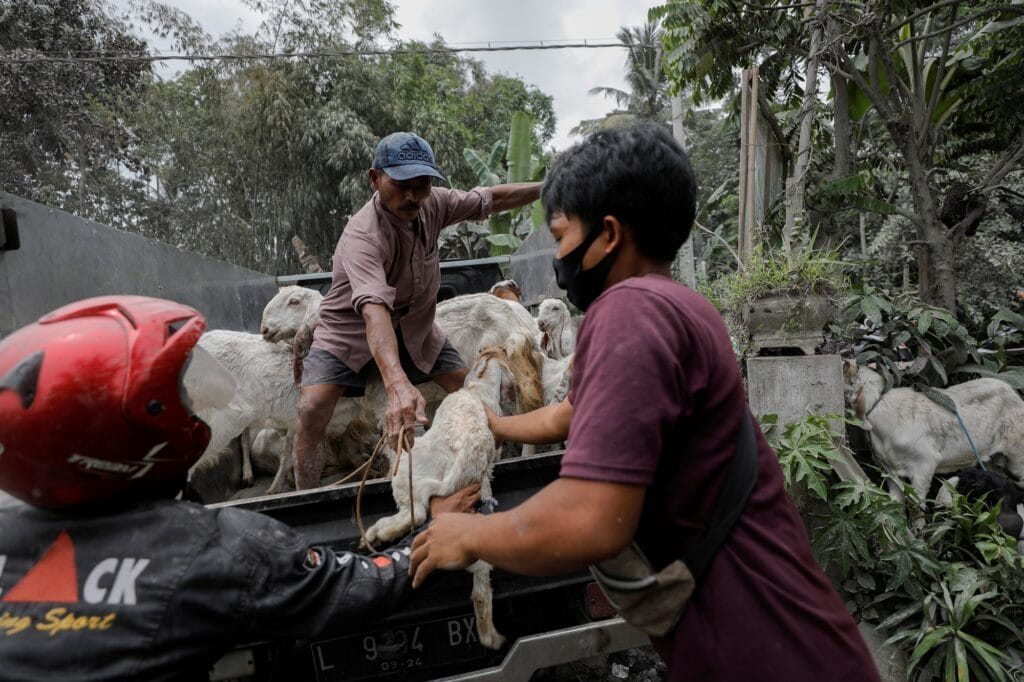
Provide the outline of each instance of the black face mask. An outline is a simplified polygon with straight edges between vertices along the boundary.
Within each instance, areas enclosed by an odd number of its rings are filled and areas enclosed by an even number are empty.
[[[560,288],[566,290],[568,299],[579,309],[585,311],[589,306],[602,292],[612,266],[617,255],[617,251],[608,254],[597,264],[585,271],[582,267],[582,261],[586,252],[599,235],[600,229],[595,227],[579,246],[562,258],[553,258],[553,265],[557,283]]]

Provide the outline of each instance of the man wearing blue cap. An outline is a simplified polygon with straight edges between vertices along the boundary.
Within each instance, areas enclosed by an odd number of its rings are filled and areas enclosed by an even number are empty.
[[[433,186],[432,178],[446,181],[437,169],[432,149],[424,139],[410,132],[396,132],[380,140],[368,176],[374,195],[347,223],[333,257],[333,286],[321,303],[319,320],[309,355],[304,359],[297,434],[294,441],[296,485],[300,489],[317,487],[323,467],[323,437],[338,397],[362,395],[373,362],[380,371],[386,391],[385,430],[394,448],[401,428],[426,423],[424,398],[412,385],[432,380],[450,393],[462,386],[467,371],[465,364],[434,322],[440,276],[438,237],[444,227],[466,220],[484,220],[492,213],[527,205],[539,197],[541,183],[522,183],[473,188],[469,192]]]

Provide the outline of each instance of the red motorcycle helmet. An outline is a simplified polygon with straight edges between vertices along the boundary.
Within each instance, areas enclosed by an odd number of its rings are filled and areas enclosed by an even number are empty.
[[[0,341],[0,488],[37,507],[57,509],[169,488],[169,483],[184,482],[188,469],[202,454],[210,438],[210,428],[196,414],[198,398],[218,407],[226,404],[234,390],[234,379],[196,345],[206,325],[203,316],[192,308],[166,300],[135,296],[108,296],[85,300],[62,307]]]

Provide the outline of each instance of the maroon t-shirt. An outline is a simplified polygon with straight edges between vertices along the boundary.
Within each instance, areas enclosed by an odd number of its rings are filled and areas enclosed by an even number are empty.
[[[702,538],[735,453],[741,420],[747,408],[744,389],[726,328],[714,307],[696,292],[659,275],[630,278],[604,292],[590,307],[581,328],[574,363],[571,426],[561,476],[648,486],[636,540],[658,568],[681,555]],[[757,430],[759,476],[742,515],[711,563],[673,635],[653,642],[669,667],[669,680],[709,681],[769,679],[801,682],[878,680],[878,674],[855,623],[812,555],[802,522],[783,486],[781,468],[763,435]]]

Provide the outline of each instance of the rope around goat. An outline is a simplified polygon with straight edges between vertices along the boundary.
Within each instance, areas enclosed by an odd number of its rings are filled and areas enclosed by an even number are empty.
[[[363,493],[373,462],[383,449],[383,447],[387,440],[387,434],[383,434],[377,443],[369,459],[360,468],[364,469],[362,479],[357,493],[355,511],[356,519],[360,534],[360,542],[372,551],[377,551],[368,540],[362,519],[361,508],[361,502]],[[408,470],[409,502],[411,522],[410,531],[416,529],[416,520],[413,499],[412,452],[411,448],[407,451],[408,457]],[[395,465],[392,478],[397,475],[403,451],[406,431],[415,428],[411,425],[403,425],[399,431]],[[358,473],[358,468],[345,478],[330,485],[339,485]]]

